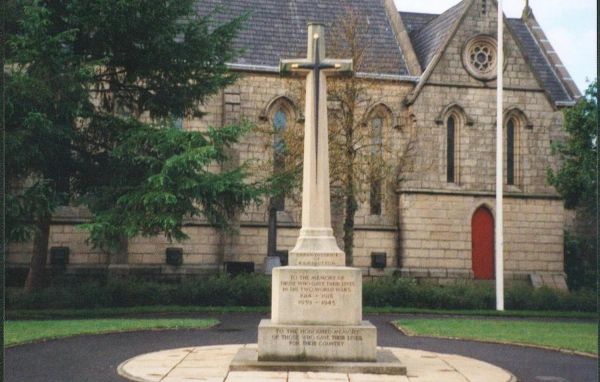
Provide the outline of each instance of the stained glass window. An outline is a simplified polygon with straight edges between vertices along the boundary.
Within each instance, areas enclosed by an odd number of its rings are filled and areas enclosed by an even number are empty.
[[[372,178],[370,184],[370,214],[375,215],[381,215],[382,203],[382,181],[379,170],[382,152],[382,132],[383,122],[382,118],[377,117],[372,119],[372,123],[371,152],[373,168],[372,171]]]
[[[284,111],[280,109],[275,112],[273,119],[273,126],[275,131],[274,138],[274,150],[273,155],[274,171],[275,173],[283,171],[285,166],[285,161],[286,149],[285,142],[282,136],[282,134],[285,130],[287,126],[287,117]],[[285,200],[284,196],[279,195],[273,198],[272,204],[279,211],[284,211],[285,207]]]
[[[514,138],[514,130],[515,126],[514,121],[511,117],[507,124],[507,185],[514,185],[514,163],[515,165],[514,156],[515,141]]]
[[[447,183],[454,183],[455,179],[455,120],[452,116],[448,118],[447,125]]]

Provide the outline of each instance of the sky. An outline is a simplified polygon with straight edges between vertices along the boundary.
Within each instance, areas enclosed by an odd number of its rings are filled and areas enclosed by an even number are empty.
[[[550,42],[579,88],[583,92],[588,86],[590,81],[597,77],[597,0],[530,0],[530,5],[536,19],[544,31]],[[459,0],[394,0],[398,11],[429,13],[441,13],[461,1]],[[516,18],[521,16],[526,0],[503,0],[503,7],[505,15],[510,18]]]

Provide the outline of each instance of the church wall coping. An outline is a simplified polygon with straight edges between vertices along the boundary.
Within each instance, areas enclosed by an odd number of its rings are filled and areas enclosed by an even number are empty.
[[[421,77],[417,76],[397,75],[385,74],[377,73],[357,72],[356,75],[358,78],[369,79],[385,80],[396,81],[402,81],[407,82],[416,83],[420,81]],[[279,74],[279,67],[274,66],[270,66],[252,65],[244,64],[228,63],[227,65],[230,69],[238,71]]]
[[[469,84],[453,83],[449,83],[429,82],[425,84],[424,83],[424,87],[431,86],[447,87],[458,88],[465,88],[487,90],[491,90],[495,91],[497,90],[495,86],[491,87],[481,85],[481,86]],[[545,93],[544,89],[538,88],[529,88],[507,87],[503,87],[504,91],[517,91],[532,92]]]
[[[394,192],[398,194],[416,194],[439,195],[466,196],[477,196],[494,197],[496,192],[488,191],[480,191],[458,190],[425,189],[398,189]],[[531,199],[561,200],[563,199],[557,195],[537,194],[526,194],[510,192],[504,192],[504,198]]]

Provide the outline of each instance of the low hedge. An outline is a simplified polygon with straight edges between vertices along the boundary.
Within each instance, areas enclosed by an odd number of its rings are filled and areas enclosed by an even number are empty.
[[[22,309],[53,309],[126,307],[164,305],[195,306],[225,306],[268,307],[271,302],[271,279],[264,276],[240,276],[233,278],[226,276],[206,278],[187,279],[175,284],[168,284],[131,278],[110,280],[106,283],[88,282],[56,285],[39,292],[27,295],[19,294],[7,294],[6,299],[6,307],[13,310]],[[480,285],[467,285],[441,286],[429,283],[418,283],[414,280],[392,277],[387,277],[363,284],[363,305],[367,307],[386,307],[453,310],[493,310],[495,306],[495,292],[493,287]],[[535,289],[527,287],[507,289],[505,293],[505,306],[507,310],[570,311],[596,312],[596,293],[591,290],[581,290],[569,293],[548,289]]]
[[[218,277],[191,279],[184,280],[176,284],[171,284],[131,278],[113,279],[104,284],[96,282],[86,282],[55,285],[38,292],[26,295],[22,294],[12,294],[6,296],[6,305],[8,309],[52,309],[85,308],[127,307],[161,305],[202,306],[270,306],[271,285],[269,278],[258,276],[248,276],[231,278],[226,276]]]
[[[424,282],[418,283],[414,280],[400,278],[386,277],[363,285],[363,305],[371,307],[390,307],[453,310],[495,310],[495,287],[488,285],[479,285],[475,284],[442,286]],[[505,289],[505,310],[552,311],[569,311],[596,312],[597,296],[594,290],[581,290],[570,292],[566,292],[545,288],[536,289],[525,286]]]

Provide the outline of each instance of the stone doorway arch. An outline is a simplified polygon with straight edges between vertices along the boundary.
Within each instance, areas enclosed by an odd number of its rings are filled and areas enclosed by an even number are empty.
[[[486,206],[481,206],[473,213],[471,226],[472,240],[472,269],[474,273],[474,278],[481,280],[491,280],[495,279],[494,238],[494,218],[490,210]]]

